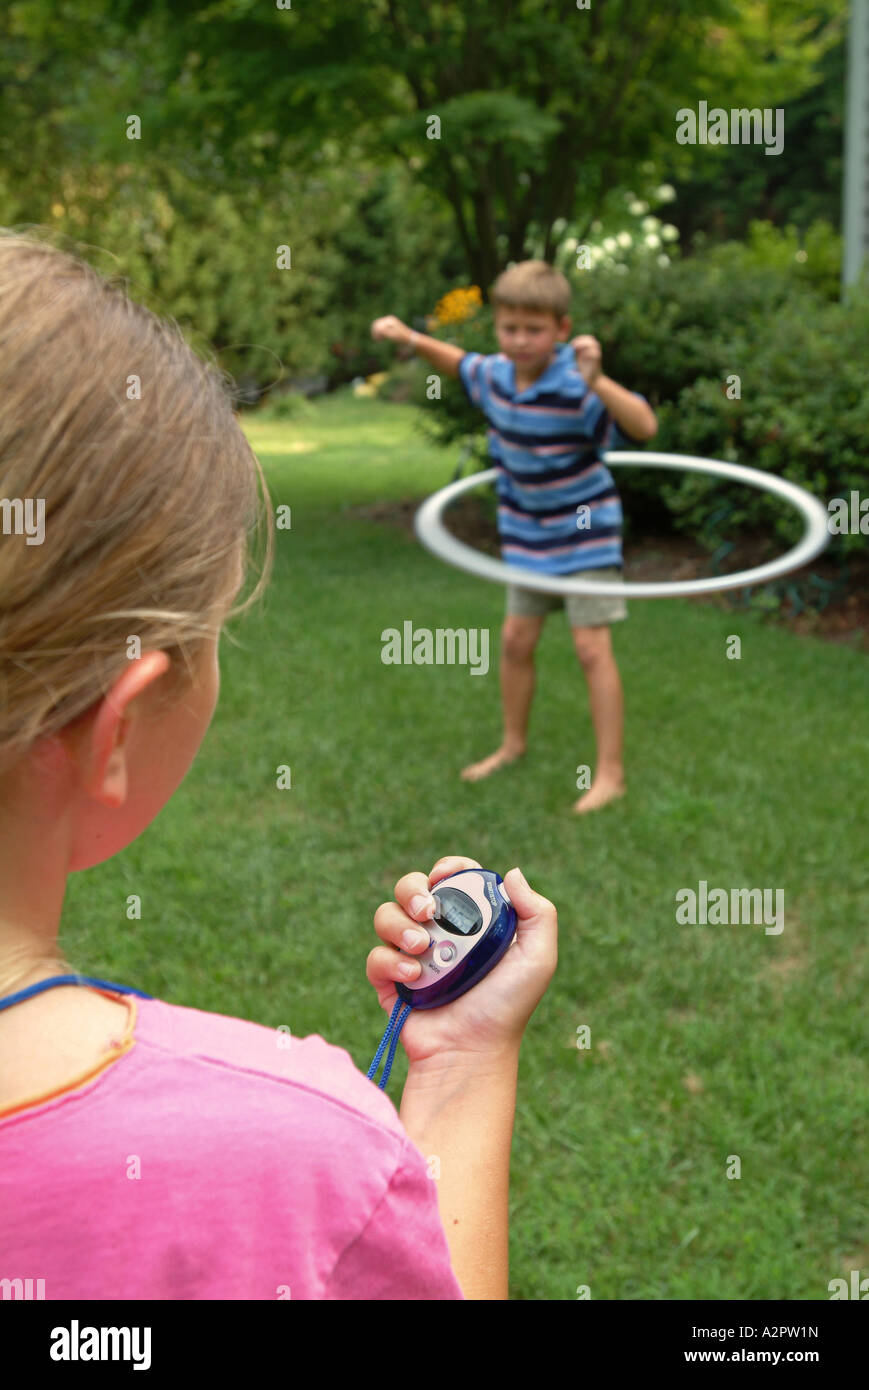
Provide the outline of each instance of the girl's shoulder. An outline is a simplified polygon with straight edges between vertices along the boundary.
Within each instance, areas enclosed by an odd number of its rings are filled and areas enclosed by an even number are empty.
[[[128,1000],[75,985],[62,986],[27,999],[0,1013],[0,1053],[5,1061],[0,1073],[0,1120],[4,1114],[75,1086],[122,1056],[129,1046],[132,1033],[132,1011]]]
[[[258,1077],[264,1089],[300,1088],[313,1102],[314,1098],[351,1110],[403,1140],[407,1139],[393,1102],[358,1069],[348,1051],[317,1034],[295,1036],[289,1023],[277,1020],[273,1025],[156,1000],[139,1000],[136,1039],[144,1047],[184,1063],[222,1075],[245,1076],[248,1086]]]

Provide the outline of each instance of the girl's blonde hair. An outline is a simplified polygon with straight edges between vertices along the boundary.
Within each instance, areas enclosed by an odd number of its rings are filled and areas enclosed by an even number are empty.
[[[263,472],[235,417],[226,377],[196,356],[177,327],[129,299],[125,286],[106,279],[81,260],[35,237],[0,228],[0,504],[0,772],[6,771],[38,738],[56,733],[104,697],[136,651],[128,639],[140,638],[140,650],[165,649],[173,662],[160,684],[170,702],[189,686],[198,654],[224,618],[244,612],[259,597],[271,572],[275,521]],[[226,611],[232,584],[251,560],[250,535],[266,521],[266,552],[259,581],[245,603]],[[36,544],[10,522],[29,500],[36,516],[44,502],[44,537]]]

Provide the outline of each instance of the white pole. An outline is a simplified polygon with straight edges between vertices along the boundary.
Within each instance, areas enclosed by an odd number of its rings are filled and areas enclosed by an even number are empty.
[[[845,133],[843,211],[842,217],[844,244],[842,282],[842,296],[844,300],[846,288],[857,281],[869,249],[869,0],[851,0],[845,104]]]

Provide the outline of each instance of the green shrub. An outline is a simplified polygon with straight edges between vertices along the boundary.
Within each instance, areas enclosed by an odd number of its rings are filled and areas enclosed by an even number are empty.
[[[697,379],[661,410],[661,449],[736,459],[805,487],[826,502],[833,497],[848,497],[852,489],[866,496],[869,474],[865,443],[869,437],[869,393],[866,389],[865,355],[869,334],[869,292],[865,287],[846,307],[830,304],[817,305],[796,299],[782,309],[776,319],[753,333],[747,331],[728,366],[741,378],[741,399],[727,399],[722,380]],[[795,512],[751,489],[733,489],[729,512],[713,526],[713,511],[721,506],[721,491],[710,480],[687,476],[666,492],[670,510],[680,528],[708,534],[710,544],[719,542],[723,522],[728,533],[772,528],[781,541],[794,543],[803,525]],[[849,535],[834,539],[835,548],[848,555],[865,545],[865,537]]]
[[[258,417],[271,421],[284,421],[289,420],[296,421],[313,418],[314,408],[309,400],[299,392],[288,391],[280,394],[272,394],[258,412]]]
[[[387,170],[344,166],[339,161],[325,162],[317,178],[284,170],[264,199],[258,185],[234,189],[201,182],[177,167],[126,166],[110,171],[94,165],[73,206],[59,205],[57,212],[25,207],[13,198],[0,172],[0,204],[7,209],[4,221],[40,222],[73,242],[69,247],[107,273],[125,278],[132,294],[158,312],[175,318],[197,351],[217,363],[246,388],[249,400],[272,388],[285,389],[301,379],[325,375],[332,387],[392,365],[389,345],[371,340],[371,320],[390,312],[408,320],[425,313],[444,282],[458,272],[448,210],[399,165]],[[278,247],[290,247],[289,264],[283,252],[279,268]]]
[[[419,359],[400,360],[389,369],[387,377],[378,390],[378,395],[381,399],[392,402],[403,403],[416,398],[419,381],[425,364]]]

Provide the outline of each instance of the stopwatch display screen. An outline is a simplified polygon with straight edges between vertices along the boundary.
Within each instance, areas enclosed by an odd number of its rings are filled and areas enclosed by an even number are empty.
[[[482,915],[476,903],[466,894],[454,888],[446,887],[434,891],[440,906],[440,910],[433,919],[440,927],[456,935],[469,936],[481,931],[483,923]]]

